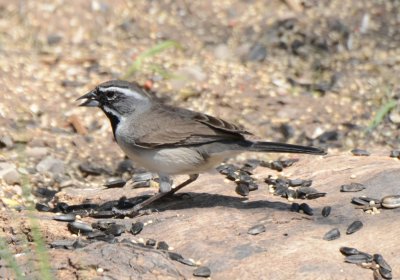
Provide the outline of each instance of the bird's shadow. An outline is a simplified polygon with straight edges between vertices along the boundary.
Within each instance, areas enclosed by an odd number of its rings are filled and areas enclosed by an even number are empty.
[[[176,194],[171,197],[164,198],[153,203],[149,208],[154,208],[161,212],[167,210],[181,210],[195,208],[206,208],[223,207],[241,209],[256,209],[263,208],[274,209],[280,211],[290,211],[291,204],[280,202],[272,202],[267,200],[247,201],[247,198],[229,196],[217,194],[186,192],[188,193]]]

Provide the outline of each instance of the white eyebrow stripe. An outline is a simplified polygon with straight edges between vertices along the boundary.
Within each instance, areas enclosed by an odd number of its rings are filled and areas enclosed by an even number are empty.
[[[133,90],[127,88],[113,87],[106,87],[108,88],[99,87],[100,91],[104,92],[113,91],[119,92],[128,96],[134,97],[136,99],[142,100],[146,100],[147,98],[147,97]]]

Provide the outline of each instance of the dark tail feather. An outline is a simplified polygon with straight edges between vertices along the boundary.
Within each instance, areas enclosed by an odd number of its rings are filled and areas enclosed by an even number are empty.
[[[254,142],[249,149],[250,151],[261,152],[266,152],[289,153],[297,153],[308,154],[323,155],[327,154],[324,150],[319,148],[307,146],[303,146],[283,143],[271,142]]]

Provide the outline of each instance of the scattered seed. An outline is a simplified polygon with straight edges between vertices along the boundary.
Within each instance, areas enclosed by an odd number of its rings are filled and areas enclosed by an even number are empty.
[[[105,230],[105,232],[107,235],[120,236],[124,231],[125,233],[125,226],[121,224],[111,224],[109,228]]]
[[[252,182],[249,184],[248,185],[249,191],[253,191],[258,190],[258,185],[256,183]]]
[[[325,197],[326,195],[326,193],[314,193],[310,194],[307,194],[305,197],[305,198],[310,200],[315,199],[322,197]]]
[[[250,228],[247,232],[248,234],[253,235],[258,235],[258,234],[266,231],[266,229],[264,225],[260,224],[258,225],[256,225]]]
[[[67,213],[67,211],[68,207],[69,207],[67,203],[63,202],[59,202],[58,204],[57,202],[56,208],[55,206],[54,212],[58,212]]]
[[[357,192],[361,191],[365,189],[365,186],[363,184],[357,183],[351,182],[353,183],[342,185],[340,189],[341,192]]]
[[[334,240],[340,238],[340,232],[338,228],[333,228],[324,235],[323,239],[329,241]]]
[[[97,239],[97,238],[106,236],[107,235],[103,232],[99,230],[95,230],[92,232],[90,232],[86,235],[88,239]]]
[[[370,154],[367,150],[359,149],[354,149],[350,152],[354,155],[357,156],[369,156]]]
[[[53,218],[53,220],[60,221],[68,222],[72,222],[75,221],[76,217],[75,214],[65,214],[61,215],[55,215]]]
[[[133,175],[131,179],[133,182],[148,181],[152,179],[153,178],[153,174],[150,172],[144,172],[140,173],[137,173]]]
[[[339,249],[341,253],[348,256],[349,255],[356,255],[361,253],[361,252],[354,248],[348,247],[342,247]]]
[[[346,256],[345,261],[346,262],[356,264],[367,263],[372,261],[373,259],[371,255],[365,253],[361,253],[359,254],[358,254]]]
[[[138,234],[143,230],[144,224],[142,222],[138,221],[138,222],[133,223],[131,228],[130,230],[133,235],[137,235]]]
[[[181,259],[183,259],[183,256],[177,253],[173,252],[168,252],[168,255],[171,260],[178,261]]]
[[[81,172],[85,175],[99,176],[100,175],[104,173],[106,173],[106,171],[102,168],[86,162],[87,163],[81,163],[78,167]]]
[[[388,270],[382,267],[379,267],[379,271],[382,277],[386,279],[392,279],[392,275],[391,271]]]
[[[380,274],[379,270],[374,270],[373,273],[373,279],[376,280],[383,280],[382,276]]]
[[[385,269],[390,272],[392,271],[392,269],[389,264],[385,261],[382,255],[378,254],[374,254],[373,257],[374,261],[381,267]]]
[[[242,196],[248,196],[249,194],[249,187],[247,183],[239,182],[237,185],[235,190],[237,194],[241,195]]]
[[[178,261],[183,264],[190,266],[197,266],[197,264],[190,259],[182,258],[183,259],[179,259]]]
[[[193,275],[199,277],[210,277],[211,273],[211,271],[208,267],[202,266],[200,267],[199,267],[193,271]]]
[[[359,230],[363,227],[363,223],[360,221],[355,221],[349,225],[346,231],[346,234],[350,234],[354,233]]]
[[[157,248],[158,249],[163,250],[167,250],[169,249],[169,245],[164,241],[160,241],[159,243],[158,241]]]
[[[156,240],[152,239],[148,239],[146,242],[147,247],[148,246],[152,246],[152,247],[156,245]]]
[[[303,203],[301,204],[300,205],[300,211],[301,209],[304,213],[305,214],[312,216],[313,214],[313,210],[308,204],[304,203]]]
[[[300,179],[292,179],[290,180],[289,181],[289,185],[294,187],[298,186],[302,186],[304,182],[304,180]]]
[[[392,150],[390,153],[390,157],[399,158],[400,158],[400,150]]]
[[[118,178],[110,178],[104,185],[105,187],[110,188],[121,188],[125,186],[126,182],[125,180]]]
[[[290,211],[295,212],[299,212],[300,210],[300,205],[297,203],[292,203],[290,210]]]
[[[48,206],[43,204],[37,203],[36,202],[35,208],[37,211],[42,212],[51,212],[52,210],[53,209]]]
[[[74,221],[76,222],[72,222],[68,223],[68,229],[73,233],[77,234],[79,233],[86,234],[90,232],[93,232],[93,228],[89,225],[85,223],[81,222]]]
[[[362,205],[362,206],[367,205],[369,206],[369,202],[366,201],[361,199],[362,198],[357,197],[353,197],[351,201],[353,204]]]
[[[382,206],[386,208],[391,209],[400,207],[400,195],[389,195],[391,196],[386,196],[382,198],[381,203]]]
[[[75,241],[73,240],[56,240],[52,242],[51,241],[50,246],[51,248],[60,249],[72,249]]]
[[[328,217],[330,215],[331,211],[331,207],[329,206],[325,206],[324,208],[323,206],[322,212],[323,213],[321,213],[323,217]]]

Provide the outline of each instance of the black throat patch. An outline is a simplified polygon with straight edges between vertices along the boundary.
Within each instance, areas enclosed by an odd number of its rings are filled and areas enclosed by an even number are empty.
[[[102,107],[102,109],[105,114],[109,119],[111,124],[112,129],[114,138],[116,140],[116,130],[118,123],[119,125],[120,120],[121,119],[110,111],[104,110]]]

